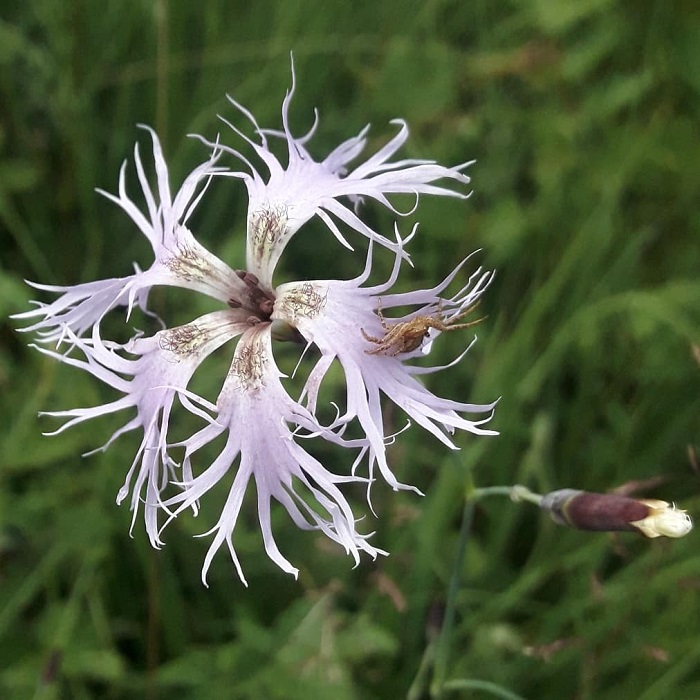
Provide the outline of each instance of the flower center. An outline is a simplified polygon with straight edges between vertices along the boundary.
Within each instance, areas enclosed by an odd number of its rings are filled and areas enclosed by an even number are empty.
[[[251,310],[251,315],[248,319],[249,325],[256,325],[262,322],[269,322],[274,307],[275,299],[273,292],[262,287],[258,278],[254,274],[244,270],[235,270],[235,274],[242,280],[248,289],[248,304],[246,304],[246,308]],[[240,308],[244,305],[236,299],[232,298],[228,300],[228,305],[232,308]]]

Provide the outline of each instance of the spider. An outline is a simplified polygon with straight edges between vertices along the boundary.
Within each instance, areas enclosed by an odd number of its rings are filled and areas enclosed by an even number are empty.
[[[379,319],[386,332],[384,336],[379,338],[367,334],[362,327],[360,331],[365,339],[378,346],[364,351],[368,354],[382,354],[392,356],[413,351],[417,349],[428,335],[431,328],[441,331],[452,331],[472,326],[480,322],[483,318],[464,323],[455,323],[472,312],[479,302],[474,303],[465,310],[447,321],[442,320],[440,305],[435,315],[427,315],[417,316],[408,321],[404,321],[389,325],[383,315],[381,305],[381,299],[379,299],[377,310]]]

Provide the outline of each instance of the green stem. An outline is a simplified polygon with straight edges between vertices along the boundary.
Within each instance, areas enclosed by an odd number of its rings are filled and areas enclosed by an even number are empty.
[[[442,697],[449,660],[450,643],[455,621],[457,596],[460,588],[463,564],[472,524],[474,507],[473,489],[468,489],[467,495],[463,509],[461,526],[455,562],[449,587],[443,623],[437,643],[433,677],[429,695],[437,700]]]
[[[499,486],[476,488],[468,474],[460,532],[454,566],[449,586],[443,624],[435,647],[434,672],[430,688],[430,697],[439,700],[447,689],[446,678],[449,661],[450,644],[455,622],[457,597],[460,588],[464,561],[472,523],[475,503],[485,497],[496,495],[509,497],[513,502],[528,502],[540,507],[542,496],[531,491],[526,487],[521,485]]]
[[[427,679],[432,668],[434,661],[436,640],[432,639],[427,645],[420,662],[418,670],[406,696],[406,700],[420,700],[424,695],[424,689],[427,684]]]
[[[507,486],[497,486],[478,488],[474,489],[469,495],[474,500],[479,500],[484,497],[495,495],[506,496],[515,502],[528,502],[540,506],[543,497],[524,486],[518,484]]]

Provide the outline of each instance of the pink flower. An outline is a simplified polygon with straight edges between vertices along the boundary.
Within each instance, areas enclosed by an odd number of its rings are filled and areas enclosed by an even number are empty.
[[[154,258],[149,268],[124,276],[66,287],[32,285],[59,296],[17,316],[37,335],[39,352],[86,372],[113,388],[120,396],[104,405],[48,413],[66,421],[52,435],[90,419],[125,410],[136,411],[100,450],[128,431],[141,430],[143,437],[116,501],[129,499],[135,522],[142,502],[146,530],[153,546],[160,547],[163,528],[186,509],[197,511],[199,501],[231,472],[235,472],[220,519],[208,532],[214,536],[201,573],[204,581],[215,553],[225,542],[241,580],[246,581],[232,540],[249,482],[255,481],[258,517],[267,554],[283,570],[296,576],[297,570],[278,549],[271,527],[271,502],[279,502],[301,529],[321,531],[359,562],[359,553],[385,554],[356,529],[357,520],[342,490],[346,483],[372,484],[375,464],[392,488],[403,487],[388,464],[381,406],[382,394],[451,449],[455,447],[450,436],[456,428],[481,435],[494,433],[482,426],[492,415],[494,404],[471,404],[437,397],[423,386],[418,376],[442,368],[413,366],[408,361],[429,350],[431,341],[465,317],[492,277],[478,269],[453,297],[440,296],[463,269],[463,262],[441,283],[430,289],[398,294],[390,293],[406,253],[404,240],[384,238],[364,223],[358,214],[362,198],[370,198],[395,211],[386,195],[401,193],[464,196],[434,181],[470,182],[462,167],[447,168],[425,160],[391,160],[408,135],[406,124],[382,149],[352,169],[349,164],[365,149],[367,128],[316,162],[306,149],[317,125],[301,138],[292,136],[287,122],[294,82],[282,105],[282,131],[261,129],[250,112],[233,102],[255,127],[259,144],[233,127],[268,169],[264,179],[239,151],[214,143],[211,157],[191,172],[173,198],[168,172],[157,136],[150,130],[157,186],[150,186],[137,145],[133,157],[147,211],[141,211],[126,193],[126,166],[121,169],[117,195],[102,193],[123,209],[150,242]],[[370,248],[364,273],[352,281],[289,282],[273,288],[273,271],[290,238],[313,216],[319,216],[340,241],[347,245],[340,224],[370,238]],[[194,208],[201,204],[212,176],[225,176],[243,180],[249,193],[246,269],[233,269],[203,247],[186,225]],[[135,305],[147,312],[148,292],[157,285],[182,287],[205,294],[222,303],[222,309],[148,337],[139,332],[124,344],[102,339],[100,323],[109,312],[125,306],[127,320]],[[315,344],[321,353],[298,400],[289,396],[274,358],[272,341],[285,336]],[[234,347],[230,367],[215,404],[195,394],[187,387],[205,358],[231,340]],[[319,387],[334,360],[338,359],[346,375],[345,408],[330,425],[322,425],[316,417]],[[346,458],[347,467],[332,473],[300,445],[308,439],[327,440]],[[385,284],[366,287],[375,243],[388,247],[396,257],[393,272]],[[202,420],[203,428],[174,445],[168,438],[172,413],[181,406]],[[225,443],[211,465],[202,465],[200,449],[223,434]],[[248,171],[229,171],[216,164],[224,151],[240,157]],[[269,139],[285,141],[288,161],[283,165],[269,149]],[[363,435],[354,441],[342,438],[347,425],[356,421]],[[415,306],[415,312],[394,319],[383,315],[400,306]],[[367,455],[368,476],[356,474]]]
[[[250,161],[240,151],[218,143],[209,143],[213,148],[233,154],[248,167],[249,173],[220,171],[216,174],[243,179],[248,191],[249,199],[247,223],[247,270],[255,274],[264,285],[271,285],[273,272],[283,251],[295,233],[314,216],[318,216],[342,244],[352,250],[337,224],[338,220],[353,230],[395,251],[399,251],[394,242],[373,230],[358,215],[359,207],[365,197],[375,200],[399,215],[386,196],[401,193],[414,195],[417,201],[420,193],[465,198],[469,196],[434,182],[447,179],[466,186],[471,180],[462,171],[474,161],[448,168],[430,160],[390,160],[408,139],[409,131],[405,121],[396,119],[390,122],[400,127],[398,133],[372,156],[353,168],[349,165],[360,156],[367,143],[368,125],[358,135],[343,142],[320,161],[315,161],[307,149],[318,125],[318,118],[307,134],[296,138],[291,132],[288,119],[290,106],[295,89],[295,75],[292,67],[292,85],[282,104],[282,131],[261,128],[250,111],[229,97],[231,102],[250,122],[259,138],[259,143],[251,139],[231,123],[224,120],[238,136],[248,144],[265,166],[266,176],[262,176]],[[282,164],[270,149],[268,137],[284,140],[286,147],[287,163]],[[339,198],[346,198],[354,207],[350,208]]]
[[[342,423],[357,419],[368,441],[370,481],[373,477],[372,467],[376,461],[385,480],[395,489],[402,487],[388,466],[385,449],[388,437],[384,434],[381,402],[382,394],[404,411],[411,419],[430,432],[448,447],[457,449],[449,436],[456,428],[480,435],[495,435],[495,431],[480,427],[490,419],[496,402],[485,405],[465,403],[436,397],[415,377],[444,368],[410,365],[408,361],[429,351],[431,342],[442,332],[428,323],[449,329],[450,321],[473,307],[494,275],[479,269],[471,275],[466,286],[451,298],[439,297],[464,266],[465,260],[440,284],[430,289],[394,294],[388,292],[397,280],[400,267],[402,243],[399,239],[393,271],[386,283],[374,286],[363,286],[371,271],[373,247],[370,243],[365,269],[361,275],[350,281],[331,280],[281,284],[278,288],[273,319],[283,319],[298,329],[307,341],[317,346],[321,354],[304,387],[309,409],[315,411],[321,383],[336,358],[344,369],[346,384],[346,413],[336,421]],[[384,312],[394,307],[419,306],[417,311],[398,318],[385,318]],[[459,414],[478,415],[479,419],[469,419]],[[404,330],[411,335],[402,338],[400,331]],[[456,360],[463,358],[470,346]]]

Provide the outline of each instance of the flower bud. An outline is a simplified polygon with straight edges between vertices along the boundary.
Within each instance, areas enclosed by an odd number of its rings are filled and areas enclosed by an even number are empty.
[[[653,499],[637,499],[611,494],[600,494],[571,489],[562,489],[543,495],[540,507],[548,511],[555,522],[581,530],[602,531],[637,531],[649,538],[662,536],[676,538],[684,536],[692,530],[692,520],[686,512],[665,501]]]

